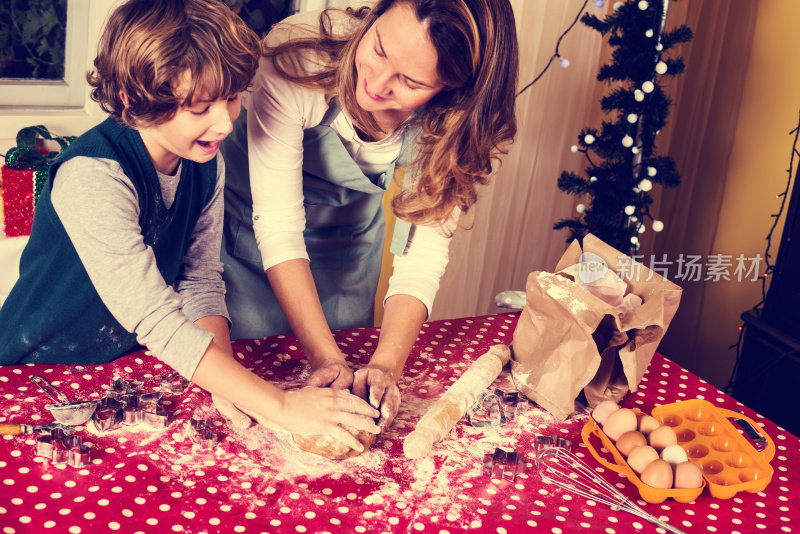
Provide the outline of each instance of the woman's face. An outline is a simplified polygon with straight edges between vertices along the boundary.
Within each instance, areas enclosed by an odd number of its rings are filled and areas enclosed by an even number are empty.
[[[378,18],[359,43],[355,58],[357,81],[356,99],[360,107],[369,112],[397,111],[410,113],[427,102],[444,87],[437,74],[438,55],[429,37],[426,27],[417,19],[411,6],[404,2],[399,2]]]

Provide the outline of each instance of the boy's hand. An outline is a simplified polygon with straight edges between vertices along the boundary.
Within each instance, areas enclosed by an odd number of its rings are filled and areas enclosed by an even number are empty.
[[[358,451],[363,451],[363,445],[351,434],[339,425],[344,425],[371,433],[377,434],[380,430],[373,420],[381,414],[376,409],[371,407],[363,400],[344,390],[306,386],[299,390],[286,391],[283,408],[276,422],[292,433],[304,435],[324,434],[329,435]]]
[[[346,361],[343,359],[331,359],[322,363],[323,364],[313,370],[310,376],[306,382],[306,386],[315,387],[329,387],[334,389],[343,390],[349,389],[353,383],[353,373]]]
[[[380,409],[380,418],[378,422],[381,432],[389,426],[398,412],[401,400],[400,394],[394,379],[390,374],[377,367],[364,367],[355,372],[352,390],[353,394],[368,401],[371,406]]]
[[[235,428],[246,429],[253,425],[252,419],[246,414],[240,410],[232,403],[221,397],[212,394],[212,400],[214,405],[221,414],[231,420],[231,421]]]

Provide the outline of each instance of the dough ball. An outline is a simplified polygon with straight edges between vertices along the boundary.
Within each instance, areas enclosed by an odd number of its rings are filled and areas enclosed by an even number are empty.
[[[364,451],[360,452],[352,448],[346,444],[329,435],[305,435],[291,434],[296,445],[302,450],[331,459],[340,460],[356,456],[367,450],[373,444],[378,435],[344,426],[345,430],[353,434],[356,438],[364,447]]]
[[[364,451],[359,452],[329,435],[307,435],[291,434],[292,440],[299,449],[331,459],[338,460],[357,456],[369,449],[376,439],[378,435],[343,425],[344,429],[351,433],[364,447]],[[284,435],[289,434],[284,429],[263,418],[259,414],[245,410],[240,410],[252,418],[260,425],[280,432]]]

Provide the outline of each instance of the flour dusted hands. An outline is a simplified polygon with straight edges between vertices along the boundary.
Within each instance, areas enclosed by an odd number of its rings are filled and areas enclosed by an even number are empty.
[[[324,362],[315,369],[314,369],[306,382],[306,386],[325,387],[342,390],[349,389],[353,383],[353,372],[345,360],[341,359],[331,359]]]
[[[327,435],[358,451],[364,448],[356,438],[342,426],[378,435],[380,429],[373,421],[380,415],[379,411],[369,406],[365,401],[346,390],[307,386],[297,390],[285,392],[279,411],[269,417],[262,413],[250,412],[245,413],[232,403],[218,396],[212,396],[215,405],[222,414],[230,419],[235,426],[245,429],[252,425],[252,418],[259,422],[272,421],[291,433],[298,435]]]
[[[381,432],[389,426],[398,412],[401,400],[400,394],[395,380],[390,374],[377,367],[364,367],[355,372],[352,389],[353,394],[369,402],[371,406],[380,409],[380,418],[378,422]]]
[[[381,429],[372,421],[380,415],[379,411],[368,405],[365,401],[345,390],[307,386],[301,389],[286,392],[281,412],[275,421],[291,433],[302,435],[328,435],[360,452],[365,448],[353,435],[340,425],[344,425],[357,430],[361,430],[377,435]]]

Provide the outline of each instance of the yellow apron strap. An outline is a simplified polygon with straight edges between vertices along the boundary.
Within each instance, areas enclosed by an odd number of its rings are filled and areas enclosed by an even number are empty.
[[[391,201],[402,189],[405,167],[397,167],[394,173],[394,177],[383,196],[383,206],[386,225],[384,245],[382,256],[380,276],[375,297],[374,314],[374,326],[380,326],[383,318],[384,307],[383,302],[389,286],[389,280],[393,271],[393,259],[394,255],[390,250],[395,227],[396,217],[391,208]]]

